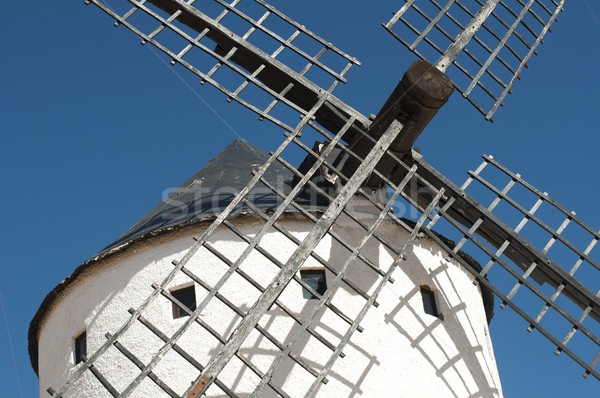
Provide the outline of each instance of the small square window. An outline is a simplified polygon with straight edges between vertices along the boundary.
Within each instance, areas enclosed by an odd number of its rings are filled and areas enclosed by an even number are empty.
[[[438,310],[434,291],[430,287],[426,286],[421,286],[421,294],[425,313],[436,317],[440,317]]]
[[[323,295],[327,289],[326,278],[324,269],[307,269],[303,270],[300,270],[301,280],[320,295]],[[303,298],[308,299],[317,299],[319,298],[302,286]]]
[[[182,303],[185,307],[191,311],[194,311],[196,308],[196,302],[195,291],[194,286],[187,287],[171,291],[172,296]],[[172,305],[173,311],[173,318],[175,319],[183,317],[188,316],[187,312],[177,304],[173,303]]]
[[[86,331],[84,331],[74,338],[74,359],[75,365],[83,361],[87,354],[87,350]]]

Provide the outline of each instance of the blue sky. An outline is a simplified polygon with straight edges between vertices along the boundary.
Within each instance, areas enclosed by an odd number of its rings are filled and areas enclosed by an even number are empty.
[[[196,79],[178,68],[183,80],[147,46],[141,46],[138,39],[123,28],[115,29],[108,17],[93,6],[84,6],[83,1],[39,2],[27,6],[15,1],[4,3],[0,26],[4,61],[0,65],[0,115],[2,138],[0,159],[3,218],[0,243],[2,252],[0,285],[6,317],[0,315],[0,377],[5,397],[21,396],[8,337],[9,329],[23,398],[38,395],[37,379],[30,366],[27,351],[27,326],[46,294],[83,262],[105,247],[161,200],[164,191],[183,182],[231,141],[240,137],[270,151],[282,138],[236,104],[227,104],[215,90],[198,85]],[[593,228],[600,228],[597,198],[600,193],[597,176],[599,135],[600,83],[597,73],[600,60],[600,25],[584,0],[571,0],[539,52],[491,124],[456,94],[417,141],[426,160],[459,185],[467,178],[466,171],[477,166],[483,153],[490,154],[587,221]],[[364,114],[377,112],[414,57],[380,27],[403,2],[397,0],[359,1],[337,0],[292,2],[271,0],[273,5],[364,63],[350,72],[347,84],[335,91],[336,95]],[[556,358],[549,344],[525,331],[525,326],[510,310],[498,311],[492,323],[492,337],[506,396],[597,396],[600,385],[595,379],[584,380],[578,367],[565,356]],[[595,15],[600,17],[600,3],[587,0]]]

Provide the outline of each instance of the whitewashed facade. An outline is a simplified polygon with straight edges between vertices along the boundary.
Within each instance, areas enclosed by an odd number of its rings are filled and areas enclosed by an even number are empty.
[[[371,308],[361,325],[365,331],[355,334],[328,376],[328,384],[321,384],[317,397],[501,397],[502,393],[480,288],[472,283],[473,277],[428,238],[418,238],[409,250],[407,258],[393,274],[394,283],[386,285],[378,299],[379,306]],[[40,397],[48,396],[45,388],[61,386],[78,365],[74,365],[74,338],[84,330],[87,334],[87,351],[90,355],[107,340],[106,333],[114,333],[130,318],[129,309],[138,307],[173,268],[172,261],[181,258],[208,224],[201,223],[140,240],[90,266],[56,298],[41,322],[38,334]],[[200,372],[171,349],[153,372],[178,394],[182,394]],[[122,391],[141,371],[113,346],[95,365],[118,391]],[[176,344],[204,365],[223,346],[199,324],[194,324]],[[139,321],[118,341],[146,365],[164,343]],[[292,397],[302,397],[315,377],[290,358],[286,358],[272,381]],[[265,373],[279,350],[262,334],[255,329],[238,352]],[[259,377],[235,357],[218,378],[241,397],[249,396],[259,381]],[[199,317],[223,338],[227,338],[241,318],[219,300],[213,298]],[[239,274],[234,274],[218,292],[245,313],[261,293]],[[203,247],[186,266],[190,271],[212,287],[229,267]],[[170,337],[187,318],[174,319],[171,301],[160,295],[144,313],[144,318]],[[261,319],[260,326],[284,345],[299,325],[274,305]],[[326,363],[332,351],[312,336],[300,340],[292,353],[317,369]],[[267,286],[280,268],[255,251],[242,264],[241,269],[262,286]],[[335,345],[349,325],[328,309],[319,313],[310,327]],[[247,244],[222,225],[208,242],[234,262]],[[278,299],[302,319],[317,301],[303,298],[302,287],[293,280]],[[260,245],[284,264],[296,247],[288,238],[274,230],[264,237]],[[350,317],[357,313],[366,301],[343,283],[336,291],[331,302]],[[65,397],[110,397],[109,392],[87,371]],[[372,292],[380,277],[357,259],[348,271],[348,279],[367,292]],[[328,234],[315,251],[335,268],[340,268],[349,253]],[[373,238],[362,252],[385,271],[393,260],[391,252]],[[350,243],[358,243],[364,232],[349,218],[341,216],[333,230]],[[280,219],[280,225],[301,240],[313,225],[291,214]],[[377,232],[400,246],[409,233],[390,221],[385,221]],[[196,302],[200,303],[208,291],[180,272],[169,286],[170,290],[195,285]],[[428,286],[434,290],[440,317],[425,314],[420,286]],[[168,396],[147,377],[131,396],[136,397],[164,397]],[[231,221],[246,235],[252,237],[263,224],[249,216],[239,216]],[[213,384],[206,396],[223,398],[224,392]],[[320,263],[310,257],[304,268],[323,268]],[[327,271],[327,283],[331,283],[334,274]],[[274,396],[273,391],[266,388],[263,396]],[[369,214],[361,214],[368,222]]]

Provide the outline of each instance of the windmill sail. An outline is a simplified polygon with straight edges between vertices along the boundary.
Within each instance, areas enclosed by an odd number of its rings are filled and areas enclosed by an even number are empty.
[[[489,120],[502,104],[507,95],[512,92],[512,88],[533,55],[537,55],[537,50],[562,9],[566,0],[514,0],[510,1],[490,0],[485,1],[443,0],[405,0],[404,4],[383,27],[411,51],[422,59],[428,60],[439,69],[448,73],[459,92]]]
[[[362,322],[384,288],[393,281],[392,273],[406,261],[405,254],[419,237],[426,235],[446,250],[451,258],[473,274],[476,282],[486,287],[537,331],[584,369],[585,374],[600,379],[597,366],[600,359],[598,275],[600,267],[591,254],[600,234],[489,156],[462,187],[455,186],[414,151],[394,149],[412,122],[402,111],[392,112],[397,100],[391,100],[373,123],[331,94],[356,61],[261,0],[247,1],[261,10],[252,17],[241,8],[244,2],[203,1],[201,8],[180,0],[129,0],[133,7],[118,14],[98,0],[89,0],[123,25],[235,101],[286,130],[285,138],[272,154],[255,154],[253,169],[239,175],[244,182],[223,202],[219,202],[219,212],[202,220],[209,222],[188,251],[174,260],[166,277],[153,281],[148,297],[129,310],[119,329],[106,331],[106,340],[89,354],[71,373],[64,384],[47,390],[52,397],[68,396],[82,379],[90,378],[111,397],[128,397],[149,385],[164,396],[193,398],[208,392],[218,396],[237,397],[236,382],[226,378],[228,366],[235,366],[252,375],[252,397],[265,393],[286,398],[291,394],[277,381],[276,374],[284,365],[304,372],[303,396],[313,396],[328,376],[355,334],[363,330]],[[297,277],[302,265],[308,260],[319,263],[335,276],[332,283],[321,293]],[[197,377],[169,386],[161,375],[161,364],[170,354],[194,369]],[[153,319],[153,307],[170,303],[189,316],[172,330],[161,330]],[[174,282],[185,277],[206,291],[192,310],[171,292]],[[286,340],[272,334],[263,324],[272,307],[287,314],[295,327]],[[317,300],[309,312],[296,313],[282,300],[287,290],[299,285]],[[200,361],[196,352],[185,348],[183,339],[191,329],[202,330],[217,348]],[[258,334],[276,353],[267,366],[244,354],[243,347]],[[247,296],[257,298],[250,308],[238,305],[225,294],[225,286],[236,277],[248,284]],[[332,267],[315,249],[327,238],[344,248],[342,267]],[[273,231],[283,236],[293,248],[284,260],[264,248],[264,236]],[[262,284],[242,266],[255,255],[275,269],[271,280]],[[209,256],[224,268],[211,280],[194,272],[190,264],[199,256]],[[310,363],[297,354],[298,342],[317,342],[328,349],[329,356]],[[336,305],[333,299],[339,285],[355,292],[360,304],[352,314]],[[393,257],[387,267],[381,268],[368,258],[367,242],[372,240],[386,247]],[[324,311],[342,325],[333,339],[316,330],[313,321]],[[140,359],[127,345],[145,332],[156,347],[151,356]],[[229,247],[219,247],[212,241],[224,228],[234,234],[244,248],[232,258]],[[219,304],[236,321],[226,330],[217,330],[211,320],[211,312],[205,309]],[[372,289],[363,289],[348,278],[350,266],[358,263],[374,280]],[[259,108],[242,95],[251,85],[259,88],[273,99],[266,108]],[[301,238],[282,227],[285,217],[292,213],[310,227]],[[182,192],[175,192],[168,201],[193,207],[184,197],[195,194],[196,180],[191,179]],[[375,213],[367,223],[356,216],[351,204],[357,196]],[[318,68],[333,79],[328,90],[308,79],[308,72]],[[246,231],[230,221],[233,214],[251,214],[257,228]],[[105,370],[120,360],[129,364],[128,376],[113,380]],[[342,216],[358,231],[358,239],[349,241],[337,232]],[[293,44],[303,34],[323,47],[312,55]],[[306,62],[296,70],[277,59],[285,51],[292,51]],[[252,37],[260,31],[276,42],[273,52],[252,44]],[[407,232],[403,239],[388,239],[379,229],[387,222]],[[330,52],[342,58],[346,65],[337,71],[321,62],[321,55]],[[287,38],[266,28],[270,17],[292,27]],[[169,31],[185,41],[181,48],[171,49],[159,41]],[[191,52],[198,50],[215,61],[202,70],[192,61]],[[525,232],[533,224],[548,236],[540,247]],[[270,114],[274,107],[283,104],[297,113],[283,120]],[[307,159],[298,169],[285,160],[294,151],[303,153]],[[414,222],[402,219],[393,210],[399,202],[415,215]],[[302,201],[307,191],[319,198],[317,207],[307,208]],[[223,67],[233,71],[242,83],[218,78]],[[150,17],[149,31],[133,24],[136,15]],[[513,192],[524,189],[533,199],[533,205],[524,203]],[[540,216],[548,208],[561,217],[557,224]],[[372,194],[384,185],[390,195],[381,201]],[[260,186],[269,205],[251,198]],[[233,24],[226,28],[227,16],[235,16],[245,29]],[[478,259],[483,267],[477,270],[462,251]],[[507,206],[517,213],[518,219],[500,212]],[[577,228],[577,243],[568,237],[570,228]],[[364,144],[359,147],[342,145],[358,139]],[[487,208],[478,195],[493,198]],[[456,243],[451,243],[433,231],[434,227]],[[493,178],[484,176],[492,169],[500,174]],[[282,182],[276,178],[279,174],[293,177]],[[144,233],[160,233],[159,226]],[[324,141],[313,146],[315,135]],[[217,6],[210,17],[208,5]],[[152,225],[156,216],[144,221]],[[455,3],[450,1],[443,14]],[[471,196],[464,190],[476,190]]]
[[[130,1],[132,7],[119,14],[101,0],[88,0],[87,4],[94,4],[114,19],[116,25],[123,25],[141,38],[143,44],[151,44],[168,56],[173,65],[179,64],[198,76],[203,84],[207,82],[227,96],[227,100],[237,102],[259,115],[260,120],[266,119],[290,132],[294,128],[276,116],[289,111],[304,116],[311,111],[325,90],[328,94],[327,103],[315,109],[314,116],[318,122],[333,131],[341,128],[349,117],[355,118],[355,124],[349,128],[345,138],[349,141],[357,128],[368,122],[364,116],[331,94],[338,84],[347,82],[345,76],[353,65],[360,65],[359,61],[345,53],[263,1],[234,1],[230,3],[221,0],[201,1],[166,0]]]
[[[528,322],[528,331],[537,330],[555,345],[557,355],[564,352],[584,368],[584,377],[591,375],[600,380],[600,374],[595,369],[600,359],[600,340],[598,336],[600,293],[600,267],[596,255],[591,253],[600,238],[599,233],[549,197],[548,193],[542,192],[503,166],[490,156],[484,156],[484,161],[476,171],[470,171],[468,180],[459,188],[430,166],[417,153],[409,164],[419,165],[421,181],[412,183],[414,199],[427,204],[427,184],[445,190],[449,197],[438,210],[438,215],[427,229],[432,228],[440,219],[449,230],[445,235],[457,238],[458,244],[450,248],[433,235],[429,235],[454,254],[467,245],[469,254],[482,260],[483,270],[473,270],[479,282],[488,286],[502,302],[501,307],[509,306]],[[490,199],[490,205],[486,207],[464,192],[469,188]],[[515,227],[508,227],[509,219]],[[491,177],[484,177],[486,170]],[[457,260],[466,265],[464,260]]]

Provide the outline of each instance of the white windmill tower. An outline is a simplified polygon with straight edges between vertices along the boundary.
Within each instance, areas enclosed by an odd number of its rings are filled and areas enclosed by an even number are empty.
[[[466,88],[453,84],[490,119],[560,10],[564,2],[520,1],[514,10],[498,0],[478,1],[474,9],[452,0],[447,3],[408,1],[385,27],[422,58],[428,58],[416,49],[422,42],[439,51],[434,33],[449,38],[443,23],[451,22],[460,28],[435,66],[421,60],[411,67],[376,117],[367,118],[331,94],[356,61],[261,0],[232,1],[130,0],[134,7],[118,14],[98,0],[90,0],[110,16],[211,85],[284,130],[286,140],[270,155],[241,140],[233,143],[109,247],[77,269],[47,297],[30,327],[30,355],[40,376],[41,396],[231,396],[492,396],[502,395],[487,328],[494,294],[554,344],[596,378],[600,340],[587,325],[599,319],[596,281],[578,276],[600,270],[590,253],[600,236],[572,214],[488,156],[462,187],[455,186],[411,149],[411,145],[452,92],[452,82],[442,73],[452,65],[470,78]],[[514,230],[492,213],[501,202],[511,204],[524,218]],[[537,224],[549,237],[539,249],[518,234],[528,222]],[[534,215],[541,206],[549,206],[564,215],[564,222],[555,230]],[[561,235],[572,224],[589,233],[589,244],[580,249]],[[472,184],[480,184],[496,197],[486,208],[464,192]],[[537,199],[532,209],[521,206],[510,194],[514,186],[526,188]],[[417,222],[400,219],[391,210],[399,200],[415,209]],[[573,265],[551,257],[552,246],[561,244],[577,256]],[[306,153],[306,160],[296,169],[284,160],[294,147]],[[273,18],[292,28],[293,34],[285,38],[268,28]],[[304,65],[286,65],[276,58],[289,50],[305,60]],[[315,70],[334,78],[328,90],[310,81]],[[485,173],[492,168],[508,179],[499,190]],[[495,100],[486,112],[474,94],[478,88]],[[557,315],[570,326],[565,333],[544,323]],[[417,37],[411,44],[396,30],[401,20]],[[327,53],[346,61],[338,70],[323,62]],[[483,28],[498,40],[493,47],[474,34]],[[513,36],[528,43],[522,57],[509,41]],[[516,68],[499,56],[505,47],[516,54]],[[475,73],[457,62],[464,53],[479,68]],[[405,16],[414,11],[427,22],[415,27]],[[512,22],[494,12],[498,3],[512,12]],[[480,265],[460,250],[464,247],[487,259]],[[257,104],[256,88],[271,96],[263,107]],[[302,40],[321,46],[315,54],[303,50]],[[531,45],[519,31],[523,25],[535,38]],[[502,88],[498,96],[485,82],[486,77]],[[172,35],[186,43],[182,48],[172,49]],[[531,17],[542,26],[536,32],[524,20]],[[451,241],[432,231],[435,225],[456,241]],[[260,48],[268,42],[277,44],[268,54]],[[253,15],[243,7],[249,3],[261,12]],[[233,72],[239,81],[220,76],[223,71]],[[466,15],[466,23],[455,16],[458,8]],[[493,70],[498,63],[512,74]],[[494,279],[498,269],[505,273],[504,279]],[[534,6],[549,14],[542,19]]]
[[[97,361],[63,396],[106,396],[123,394],[130,382],[133,396],[185,396],[184,392],[273,279],[327,207],[325,198],[308,189],[278,217],[272,228],[263,228],[272,214],[284,201],[270,187],[288,195],[294,185],[293,172],[275,163],[232,212],[193,256],[194,237],[200,237],[250,179],[252,167],[270,159],[267,153],[242,140],[236,140],[112,244],[82,266],[52,292],[36,316],[40,321],[37,348],[41,386],[61,385],[67,375],[85,367],[83,355],[97,351],[126,320],[129,308],[144,303],[153,292],[161,295],[148,304],[139,318]],[[343,358],[316,390],[324,396],[380,396],[389,391],[404,391],[398,396],[443,396],[477,391],[485,396],[500,396],[500,386],[487,326],[494,303],[490,291],[473,285],[474,277],[447,255],[435,242],[423,237],[409,249],[411,224],[402,225],[390,219],[376,220],[379,213],[371,203],[356,197],[318,246],[221,374],[207,396],[243,396],[251,393],[297,331],[303,331],[290,353],[285,356],[264,390],[265,396],[303,396],[338,345]],[[352,324],[367,300],[378,306],[357,326],[360,331],[341,352],[342,331]],[[149,363],[166,341],[175,345],[140,384],[132,383],[140,370],[135,366]],[[403,269],[393,273],[394,281],[375,298],[374,293],[397,257],[393,250],[406,254]],[[377,238],[360,245],[364,234],[358,223],[379,224],[375,231]],[[461,357],[438,377],[447,355]],[[329,300],[321,299],[329,287],[335,291]],[[349,257],[351,247],[360,247],[360,255]],[[314,318],[306,329],[300,328],[307,317]],[[177,270],[163,288],[157,285]],[[188,327],[179,338],[175,331],[184,326]],[[253,246],[254,239],[263,234],[258,245]],[[322,305],[314,317],[311,312]],[[190,312],[203,307],[197,315]]]

